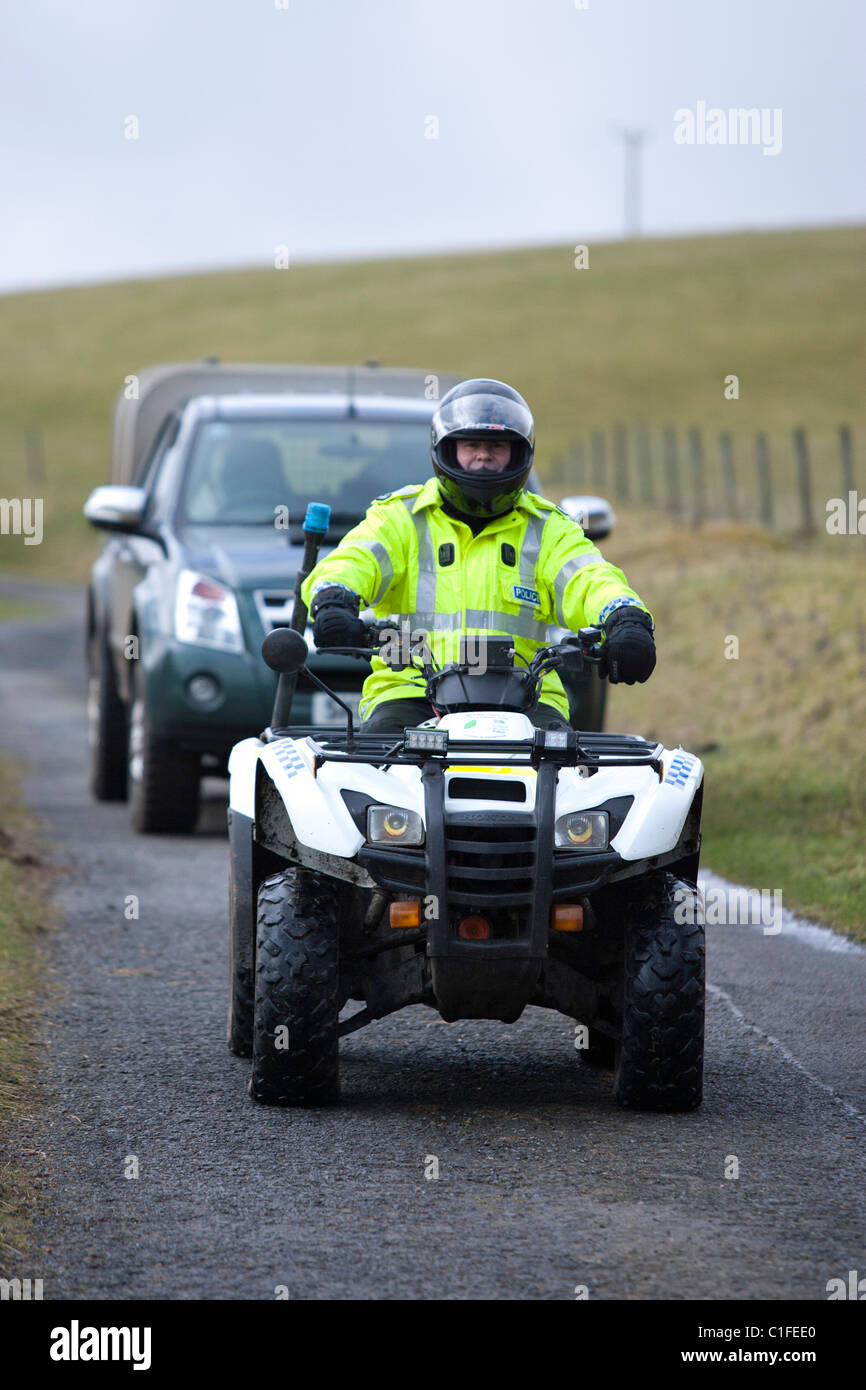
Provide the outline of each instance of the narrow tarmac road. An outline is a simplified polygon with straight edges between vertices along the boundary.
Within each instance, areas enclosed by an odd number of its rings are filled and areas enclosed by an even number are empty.
[[[28,1128],[28,1144],[47,1153],[50,1177],[23,1276],[43,1278],[45,1298],[271,1299],[282,1284],[292,1298],[572,1299],[581,1284],[591,1299],[826,1299],[826,1281],[863,1267],[866,951],[823,951],[793,936],[743,926],[710,928],[706,1100],[692,1116],[643,1116],[620,1111],[611,1098],[611,1078],[580,1063],[568,1019],[532,1008],[513,1026],[485,1022],[445,1025],[427,1008],[409,1009],[347,1038],[342,1045],[343,1104],[337,1109],[307,1112],[260,1109],[247,1096],[248,1065],[225,1050],[227,860],[224,788],[215,782],[193,839],[135,836],[124,807],[93,804],[87,794],[81,597],[66,590],[38,591],[60,607],[46,623],[6,623],[0,633],[0,744],[28,760],[25,793],[44,825],[45,855],[60,865],[55,894],[63,925],[51,939],[51,998],[44,1034],[46,1105]],[[130,894],[138,897],[138,920],[123,915]]]

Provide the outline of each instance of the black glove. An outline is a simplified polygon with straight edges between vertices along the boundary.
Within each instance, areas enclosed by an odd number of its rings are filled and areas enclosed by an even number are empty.
[[[656,664],[656,655],[652,621],[647,613],[633,605],[625,605],[614,610],[604,624],[605,639],[601,651],[603,659],[599,667],[600,674],[607,676],[611,683],[623,682],[629,684],[647,681]]]
[[[332,586],[319,591],[312,602],[311,615],[314,619],[313,636],[316,648],[341,647],[369,647],[369,635],[367,627],[358,616],[360,604],[359,597],[348,589]]]

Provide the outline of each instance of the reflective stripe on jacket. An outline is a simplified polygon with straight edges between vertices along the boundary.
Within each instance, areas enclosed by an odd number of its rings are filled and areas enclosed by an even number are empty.
[[[363,520],[316,566],[302,587],[302,596],[309,607],[315,590],[326,584],[341,584],[353,590],[378,618],[392,617],[430,634],[429,645],[439,664],[458,660],[460,636],[500,635],[513,637],[515,649],[527,662],[548,641],[551,625],[572,630],[596,623],[602,610],[614,600],[625,599],[647,611],[619,568],[606,561],[579,526],[549,500],[524,490],[513,511],[490,522],[475,538],[469,526],[447,515],[441,507],[437,480],[431,477],[425,484],[408,486],[373,502]],[[361,712],[366,718],[383,700],[425,695],[423,681],[416,669],[393,670],[375,656],[363,690]],[[550,672],[544,679],[539,697],[568,717],[568,699],[559,677]]]

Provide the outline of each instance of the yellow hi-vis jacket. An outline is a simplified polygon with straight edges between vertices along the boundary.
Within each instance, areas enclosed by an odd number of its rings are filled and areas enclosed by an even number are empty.
[[[630,603],[648,611],[619,568],[607,562],[577,524],[552,502],[526,490],[511,512],[488,523],[474,538],[470,527],[444,512],[435,476],[424,484],[411,485],[374,500],[362,522],[347,533],[337,547],[317,564],[302,586],[302,597],[309,608],[316,590],[332,583],[349,587],[380,619],[393,616],[403,632],[423,630],[438,665],[459,660],[460,636],[511,636],[517,653],[529,662],[540,647],[550,642],[549,625],[573,630],[603,621],[614,608]],[[361,713],[366,719],[379,704],[393,698],[424,698],[424,683],[417,669],[394,670],[375,656],[362,692]],[[568,698],[556,673],[546,675],[538,697],[568,718]]]

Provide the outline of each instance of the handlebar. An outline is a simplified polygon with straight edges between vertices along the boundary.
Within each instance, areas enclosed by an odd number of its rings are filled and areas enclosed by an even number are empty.
[[[365,625],[370,641],[366,647],[327,647],[329,653],[369,657],[376,651],[384,663],[395,670],[414,669],[420,679],[406,682],[410,685],[423,685],[423,694],[437,713],[489,707],[526,711],[533,706],[545,675],[558,669],[577,675],[604,660],[600,641],[602,630],[594,625],[569,634],[559,643],[541,647],[528,663],[514,648],[512,638],[480,635],[477,654],[470,654],[468,637],[461,642],[461,659],[442,667],[437,664],[428,645],[429,632],[420,629],[410,632],[408,620],[398,629],[392,619],[370,620]]]
[[[328,647],[329,652],[367,657],[375,653],[393,669],[404,669],[411,666],[428,679],[448,671],[465,670],[469,674],[483,665],[481,660],[452,663],[441,669],[433,657],[427,641],[430,634],[421,628],[410,632],[405,621],[402,632],[392,618],[366,621],[369,645],[361,647]],[[578,672],[586,665],[599,665],[604,659],[601,645],[602,629],[596,626],[588,626],[566,636],[561,642],[541,647],[528,664],[514,649],[511,654],[514,666],[514,657],[524,662],[524,671],[529,677],[538,679],[552,670],[569,667]],[[391,649],[386,656],[381,655],[383,647]],[[477,639],[481,644],[486,640],[483,634]],[[478,656],[485,654],[482,646]]]

